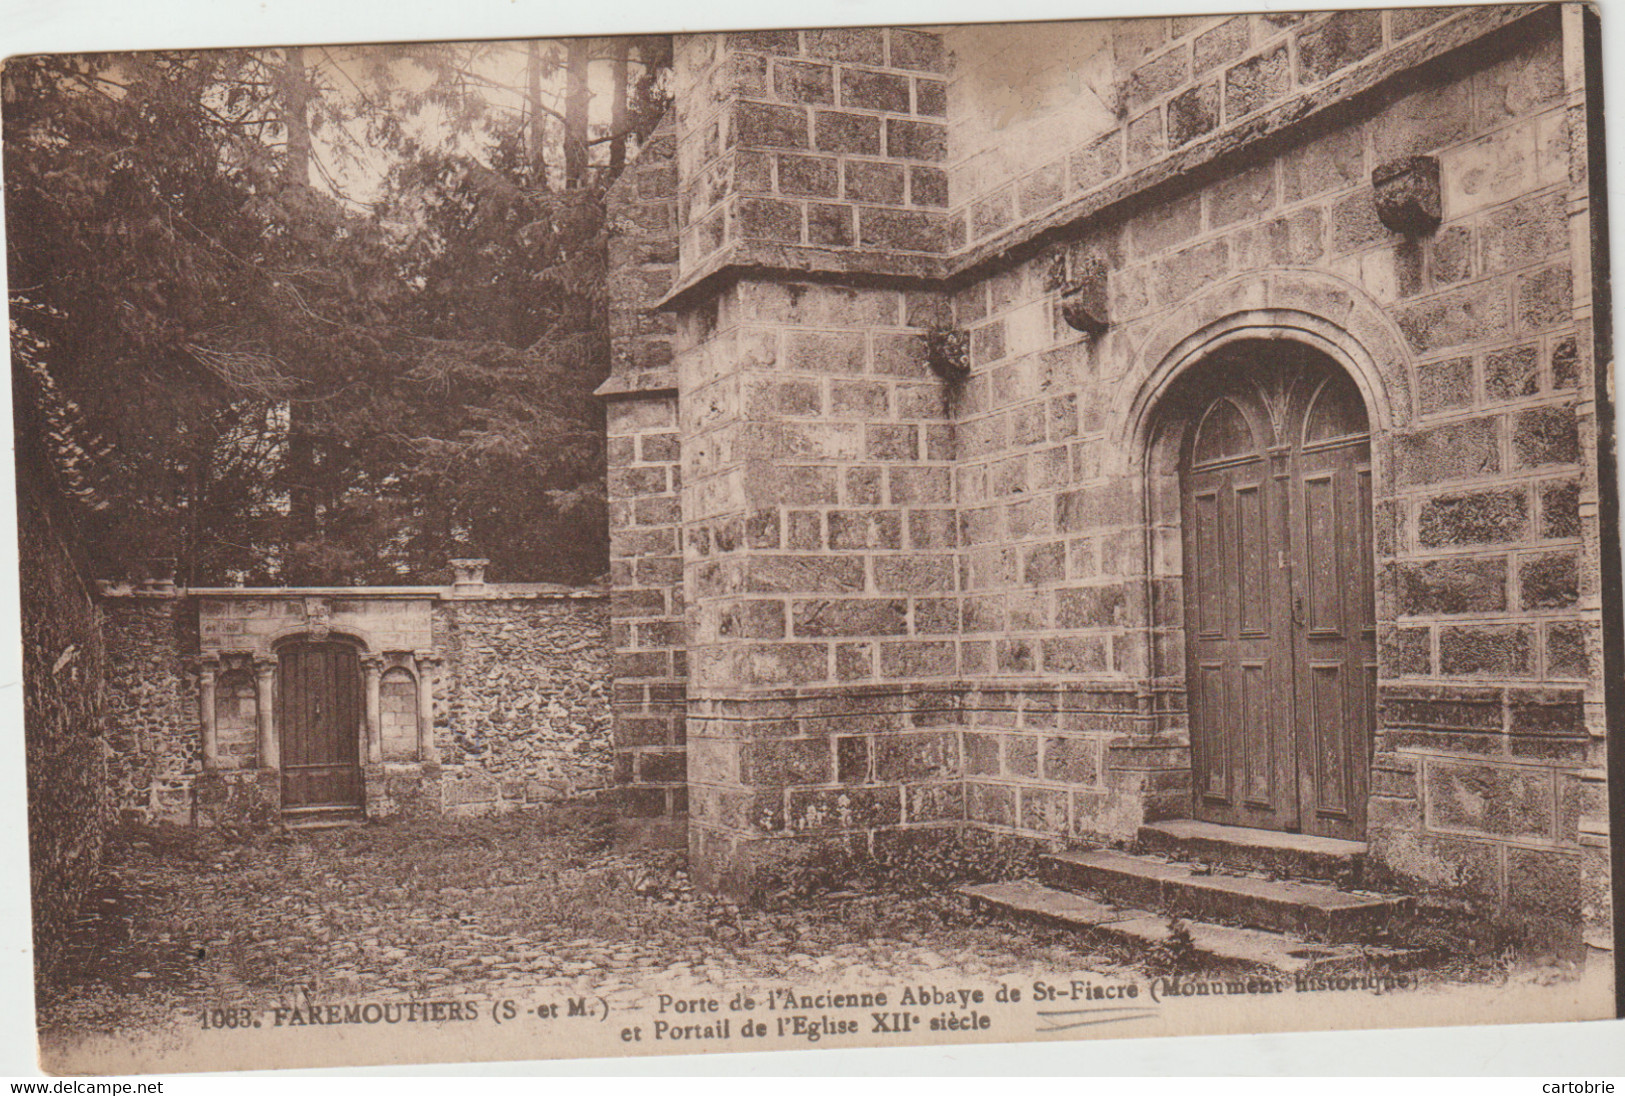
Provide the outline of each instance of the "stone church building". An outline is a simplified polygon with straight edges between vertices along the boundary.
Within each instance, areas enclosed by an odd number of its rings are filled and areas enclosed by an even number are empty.
[[[1609,361],[1595,20],[1578,3],[901,29],[779,30],[677,37],[671,116],[611,194],[614,364],[606,384],[611,506],[614,766],[630,814],[685,836],[698,879],[740,892],[799,859],[874,851],[969,830],[1084,846],[1143,847],[1153,830],[1358,849],[1373,884],[1609,940],[1604,682],[1620,680],[1617,566],[1606,402]]]

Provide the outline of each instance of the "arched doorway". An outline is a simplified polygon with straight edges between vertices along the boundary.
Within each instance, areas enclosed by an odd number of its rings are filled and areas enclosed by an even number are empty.
[[[278,651],[277,725],[281,742],[282,805],[285,811],[357,808],[362,802],[360,747],[363,722],[363,709],[358,654],[353,644],[335,641],[299,641],[281,646]]]
[[[1350,376],[1317,350],[1286,340],[1247,340],[1217,349],[1170,393],[1171,406],[1185,421],[1178,458],[1187,704],[1192,745],[1194,816],[1206,821],[1350,839],[1364,838],[1376,673],[1370,432],[1365,404]]]

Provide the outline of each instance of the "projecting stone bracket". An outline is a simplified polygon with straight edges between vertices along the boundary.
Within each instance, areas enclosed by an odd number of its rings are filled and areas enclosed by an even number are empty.
[[[954,328],[928,331],[925,336],[928,365],[940,376],[949,380],[962,379],[970,373],[969,352],[969,333],[963,329]]]
[[[1097,336],[1102,334],[1110,327],[1108,285],[1108,273],[1104,263],[1096,257],[1080,262],[1070,278],[1061,283],[1059,302],[1062,319],[1074,330]]]
[[[1441,219],[1440,168],[1438,158],[1420,155],[1400,158],[1383,163],[1374,170],[1372,177],[1375,207],[1379,220],[1390,229],[1408,236],[1418,236],[1430,234],[1439,226]]]

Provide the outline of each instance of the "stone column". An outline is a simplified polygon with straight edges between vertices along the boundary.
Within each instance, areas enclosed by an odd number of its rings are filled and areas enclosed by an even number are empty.
[[[414,654],[418,689],[417,716],[418,758],[421,763],[439,763],[439,757],[435,742],[434,705],[435,687],[441,656],[428,652],[418,652]]]
[[[202,763],[205,771],[212,771],[218,768],[218,752],[216,714],[216,684],[221,665],[220,658],[210,656],[200,660],[198,691],[200,724],[202,743]]]
[[[381,722],[381,697],[380,690],[383,660],[376,655],[361,659],[364,676],[366,714],[364,733],[364,757],[369,765],[382,765]]]
[[[273,689],[274,677],[278,664],[276,659],[271,657],[259,657],[254,660],[256,679],[256,704],[258,743],[258,760],[260,769],[280,769],[279,749],[274,722],[273,705]]]

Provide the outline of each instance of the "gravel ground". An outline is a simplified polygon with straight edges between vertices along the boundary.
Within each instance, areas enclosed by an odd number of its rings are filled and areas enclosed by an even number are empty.
[[[91,898],[57,974],[42,981],[37,990],[41,1034],[135,1033],[161,1029],[181,1013],[223,1004],[262,1009],[308,1000],[499,997],[539,990],[592,992],[629,1002],[658,992],[731,988],[786,979],[890,987],[949,968],[978,979],[1091,971],[1110,975],[1149,957],[1088,952],[1075,936],[981,917],[941,891],[850,890],[752,910],[694,894],[677,853],[612,851],[607,817],[566,810],[480,820],[381,825],[233,840],[217,832],[170,827],[130,828],[115,834],[107,850],[107,884]]]

